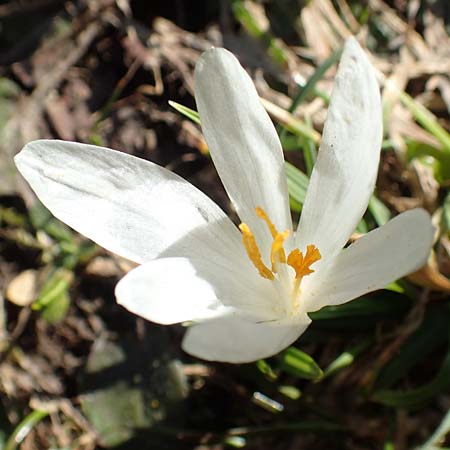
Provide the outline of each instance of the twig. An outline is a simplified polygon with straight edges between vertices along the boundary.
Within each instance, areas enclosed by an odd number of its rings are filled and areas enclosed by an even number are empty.
[[[26,307],[21,309],[18,316],[17,322],[12,332],[7,337],[6,335],[0,350],[0,364],[4,360],[9,353],[13,347],[14,342],[21,336],[28,322],[31,315],[31,309],[28,307]]]

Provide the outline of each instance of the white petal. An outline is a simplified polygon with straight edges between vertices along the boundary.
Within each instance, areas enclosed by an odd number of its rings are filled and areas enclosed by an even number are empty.
[[[388,284],[422,267],[426,262],[432,246],[434,230],[428,213],[421,209],[414,209],[401,214],[383,226],[367,234],[343,251],[333,260],[331,265],[318,275],[309,286],[305,285],[305,296],[302,300],[305,304],[306,311],[311,312],[328,305],[337,305],[347,302],[368,292],[385,287]]]
[[[311,322],[309,317],[305,315],[295,323],[266,322],[262,323],[253,323],[238,317],[229,316],[194,325],[187,330],[182,345],[183,349],[189,354],[206,360],[239,363],[251,362],[263,358],[269,357],[276,354],[294,342],[305,330]]]
[[[193,186],[175,174],[150,162],[114,150],[83,144],[59,141],[40,140],[28,144],[15,158],[17,167],[47,208],[59,219],[112,252],[139,263],[155,258],[163,253],[178,252],[179,257],[191,252],[202,252],[213,257],[233,255],[235,249],[242,247],[239,231],[217,205]]]
[[[204,279],[196,275],[195,267],[185,258],[164,258],[151,261],[142,265],[131,271],[117,283],[115,292],[118,303],[122,305],[130,311],[148,320],[162,324],[171,324],[191,320],[198,320],[215,317],[227,311],[217,298],[214,287]]]
[[[375,76],[375,72],[363,51],[353,37],[346,42],[336,78],[317,160],[311,178],[296,237],[296,245],[303,251],[308,244],[314,244],[319,248],[323,259],[333,256],[343,247],[360,220],[366,209],[375,184],[379,161],[382,136],[382,116],[379,89]]]
[[[271,283],[260,278],[261,283],[254,287],[247,277],[241,273],[225,268],[215,261],[210,261],[203,259],[172,257],[152,260],[130,271],[118,284],[116,288],[116,297],[118,302],[132,312],[154,322],[168,324],[186,321],[202,320],[223,315],[239,309],[240,314],[258,320],[271,320],[275,317],[270,307],[277,300],[276,293]]]
[[[211,49],[203,54],[196,66],[195,74],[196,88],[196,101],[202,125],[202,129],[214,163],[227,192],[234,204],[242,222],[247,223],[255,234],[263,256],[268,255],[272,240],[266,226],[255,214],[255,208],[259,206],[265,210],[277,228],[281,231],[292,228],[288,199],[287,183],[284,171],[284,160],[280,142],[275,129],[259,98],[251,79],[233,55],[225,49]]]

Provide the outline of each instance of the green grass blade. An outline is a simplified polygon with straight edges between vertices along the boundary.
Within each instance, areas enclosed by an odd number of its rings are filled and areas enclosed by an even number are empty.
[[[450,328],[450,311],[446,308],[439,306],[428,308],[422,324],[409,338],[400,349],[398,353],[380,372],[377,378],[376,383],[377,389],[386,389],[392,386],[405,376],[415,367],[423,363],[434,350],[445,343],[448,337],[448,331]]]
[[[369,228],[364,218],[363,217],[357,226],[356,231],[358,233],[366,234],[367,232],[368,234]]]
[[[450,387],[450,349],[449,349],[442,365],[436,376],[428,383],[417,388],[403,391],[401,390],[379,390],[374,393],[372,400],[378,403],[397,408],[415,409],[420,407],[437,395],[447,391]]]
[[[344,431],[348,430],[345,426],[331,422],[323,421],[298,421],[300,422],[281,423],[277,424],[247,427],[240,427],[229,429],[227,432],[228,435],[245,435],[265,433],[284,432],[317,432],[322,433]]]
[[[274,118],[274,120],[291,133],[300,137],[310,139],[315,143],[320,143],[321,135],[312,127],[303,122],[289,112],[277,105],[263,98],[260,99],[267,112]]]
[[[285,162],[285,172],[286,172],[288,188],[290,197],[301,207],[306,197],[307,189],[309,184],[309,180],[308,176],[289,162]]]
[[[317,150],[315,142],[313,140],[305,138],[302,143],[303,153],[304,158],[305,162],[306,170],[307,175],[310,176],[313,170],[317,157]],[[307,125],[312,127],[311,119],[305,117],[305,121]]]
[[[49,276],[42,287],[37,299],[31,307],[35,310],[40,310],[44,308],[52,302],[65,295],[71,286],[74,279],[74,275],[73,272],[62,267],[61,267],[54,270]]]
[[[389,221],[391,217],[391,213],[389,209],[385,206],[383,202],[378,199],[375,195],[372,195],[371,199],[370,197],[368,208],[375,221],[378,226],[382,226]]]
[[[200,125],[200,120],[198,112],[178,103],[173,101],[168,101],[169,105],[182,114],[194,122]]]
[[[361,323],[364,319],[368,319],[376,323],[385,318],[396,318],[405,314],[409,309],[411,303],[406,296],[390,291],[383,290],[378,292],[361,297],[354,301],[338,306],[330,306],[323,308],[319,311],[315,312],[309,314],[315,325],[323,325],[329,322],[339,321],[345,324],[351,319],[355,319]]]
[[[34,410],[19,423],[9,438],[5,445],[4,450],[16,450],[23,441],[28,434],[40,421],[48,415],[48,412],[39,410]]]
[[[326,59],[316,70],[313,74],[301,88],[298,91],[292,102],[288,112],[294,113],[297,108],[306,98],[310,93],[315,93],[316,96],[318,91],[315,91],[315,87],[318,81],[323,77],[330,67],[334,65],[339,60],[342,53],[342,49],[339,49]]]
[[[360,354],[372,344],[373,340],[372,338],[367,338],[355,346],[339,355],[324,371],[324,377],[328,377],[351,365],[354,361],[356,357]]]
[[[256,39],[260,40],[266,47],[269,55],[275,63],[283,67],[288,64],[288,57],[285,50],[284,50],[280,40],[275,37],[268,27],[264,26],[261,20],[259,23],[252,11],[248,9],[245,2],[241,0],[234,0],[232,3],[232,9],[234,16],[247,32],[250,35]]]
[[[439,140],[447,152],[450,152],[450,135],[439,123],[436,117],[425,107],[413,99],[411,96],[404,92],[400,92],[399,97],[402,102],[411,112],[416,120],[429,132]]]
[[[426,442],[423,446],[422,446],[417,450],[429,450],[440,449],[445,450],[439,445],[444,442],[446,435],[450,433],[450,409],[446,414],[438,427],[432,435]]]
[[[336,51],[320,65],[309,79],[303,85],[299,85],[299,89],[293,100],[287,112],[294,113],[300,104],[305,100],[308,95],[312,94],[322,98],[328,102],[329,98],[328,94],[318,90],[316,87],[317,82],[323,77],[330,67],[334,65],[339,59],[342,53],[342,48]],[[286,136],[286,129],[280,130],[280,139],[283,140]]]

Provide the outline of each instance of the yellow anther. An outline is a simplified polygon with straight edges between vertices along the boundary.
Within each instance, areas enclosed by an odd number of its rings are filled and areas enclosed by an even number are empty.
[[[270,257],[271,265],[271,271],[263,262],[260,251],[257,245],[256,240],[248,225],[244,223],[240,223],[239,227],[242,233],[243,244],[251,261],[258,271],[261,276],[270,280],[274,280],[281,264],[289,264],[295,271],[295,280],[292,292],[292,296],[297,303],[300,290],[300,285],[303,277],[314,272],[310,267],[317,261],[321,259],[321,255],[317,247],[312,244],[307,246],[305,255],[298,249],[294,249],[287,258],[284,248],[284,243],[290,234],[289,230],[280,233],[272,222],[267,214],[261,207],[257,207],[256,212],[257,216],[264,220],[272,236],[272,241]]]
[[[260,252],[258,247],[254,236],[247,224],[241,223],[239,227],[242,233],[242,237],[245,248],[250,259],[258,271],[261,276],[270,280],[274,280],[274,275],[267,266],[263,263]]]
[[[265,221],[269,229],[273,239],[275,239],[279,233],[274,225],[271,221],[267,214],[261,207],[256,207],[256,212],[258,216],[259,217]]]
[[[283,246],[286,239],[289,235],[289,230],[287,230],[282,233],[277,233],[273,241],[271,248],[271,257],[272,271],[276,273],[277,271],[276,267],[276,263],[286,263],[286,258]]]
[[[295,270],[296,274],[296,279],[301,280],[305,276],[310,274],[314,272],[314,270],[310,269],[311,265],[321,259],[321,255],[319,249],[312,244],[307,246],[305,257],[299,249],[292,250],[287,259],[287,264],[291,266]]]

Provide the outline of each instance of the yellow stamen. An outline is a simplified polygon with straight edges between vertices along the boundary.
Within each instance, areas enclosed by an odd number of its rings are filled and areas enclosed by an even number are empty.
[[[286,257],[283,246],[286,239],[289,235],[289,230],[287,230],[282,233],[277,233],[274,238],[271,248],[271,256],[272,272],[276,273],[277,271],[276,267],[276,263],[286,263]]]
[[[321,255],[317,247],[312,244],[307,246],[305,255],[298,249],[294,249],[287,258],[284,248],[284,243],[289,235],[289,230],[280,233],[272,222],[267,214],[261,207],[257,207],[256,212],[257,216],[264,220],[272,236],[273,241],[271,247],[270,262],[271,260],[271,270],[264,264],[254,236],[247,224],[241,223],[239,227],[242,233],[243,244],[251,261],[262,277],[271,280],[275,280],[275,275],[280,269],[280,264],[289,264],[295,271],[295,277],[292,295],[297,303],[298,297],[301,282],[303,277],[315,272],[309,267],[320,259]]]
[[[261,276],[270,280],[274,280],[274,275],[267,266],[263,263],[260,252],[258,247],[254,236],[247,224],[241,223],[239,227],[242,233],[242,237],[245,248],[250,259],[258,271]]]
[[[295,270],[296,274],[296,279],[301,280],[305,276],[310,274],[314,272],[314,270],[310,269],[311,265],[321,259],[321,255],[319,249],[312,244],[307,246],[305,257],[299,249],[292,250],[287,259],[287,264],[291,266]]]
[[[259,217],[265,221],[269,229],[273,239],[275,239],[279,233],[274,225],[271,221],[267,214],[261,207],[256,207],[256,212],[258,216]]]

